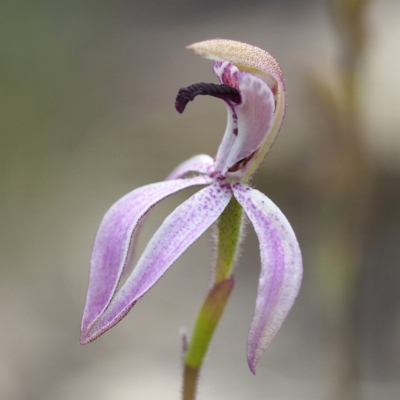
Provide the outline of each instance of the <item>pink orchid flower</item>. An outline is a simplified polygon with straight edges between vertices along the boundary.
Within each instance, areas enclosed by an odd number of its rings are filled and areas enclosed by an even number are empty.
[[[218,39],[202,42],[189,46],[195,53],[215,60],[214,70],[222,85],[199,83],[180,90],[176,102],[176,109],[182,113],[187,103],[197,95],[209,95],[223,99],[227,105],[228,119],[226,130],[215,158],[205,155],[197,155],[178,166],[165,181],[148,185],[134,190],[117,201],[104,216],[95,239],[91,262],[87,299],[81,329],[81,344],[90,342],[115,325],[126,315],[137,301],[158,281],[171,265],[212,225],[216,222],[232,199],[236,199],[252,224],[259,239],[261,266],[255,310],[248,337],[247,356],[250,368],[254,373],[256,364],[279,329],[293,304],[299,290],[302,274],[302,261],[299,246],[291,226],[279,208],[266,196],[247,183],[271,147],[279,131],[285,112],[285,87],[281,70],[274,58],[265,51],[250,45],[229,40]],[[173,211],[164,221],[151,239],[130,275],[119,290],[118,283],[132,257],[137,232],[144,217],[158,202],[179,191],[194,186],[205,186]],[[234,248],[234,258],[238,251]]]

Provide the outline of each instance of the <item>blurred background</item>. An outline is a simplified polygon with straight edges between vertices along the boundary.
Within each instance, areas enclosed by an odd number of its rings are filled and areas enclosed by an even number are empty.
[[[330,399],[396,400],[400,392],[400,114],[400,23],[400,3],[396,0],[249,0],[245,2],[214,0],[46,1],[2,0],[0,8],[0,398],[8,400],[127,399],[179,399],[181,387],[181,356],[180,327],[190,330],[209,283],[211,258],[210,235],[204,235],[173,267],[120,324],[89,346],[79,346],[79,329],[86,293],[91,246],[102,216],[113,202],[138,186],[162,180],[177,164],[197,153],[215,154],[225,128],[226,114],[224,103],[213,98],[199,98],[180,116],[174,109],[174,98],[179,88],[200,81],[216,82],[211,62],[192,55],[184,46],[197,41],[220,37],[242,41],[264,48],[277,58],[285,74],[288,93],[288,112],[278,141],[257,174],[253,185],[268,195],[289,218],[303,250],[305,273],[300,296],[280,332],[258,366],[256,378],[248,370],[245,355],[246,338],[253,311],[259,270],[258,242],[250,227],[236,274],[236,286],[213,341],[200,381],[198,400],[237,399],[299,400]],[[154,208],[139,239],[139,253],[167,214],[192,193],[188,189]]]

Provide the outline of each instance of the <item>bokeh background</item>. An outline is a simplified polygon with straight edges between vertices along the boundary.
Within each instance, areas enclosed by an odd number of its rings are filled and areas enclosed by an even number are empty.
[[[266,49],[278,59],[285,74],[288,93],[288,112],[278,141],[257,174],[253,184],[276,202],[291,222],[303,249],[305,273],[300,295],[282,329],[260,363],[256,378],[249,372],[245,359],[245,343],[254,305],[259,268],[258,243],[250,227],[236,274],[236,286],[209,352],[200,381],[199,399],[260,399],[287,400],[342,399],[395,400],[400,394],[400,74],[400,3],[396,0],[249,0],[245,2],[214,0],[47,1],[1,0],[0,11],[0,398],[8,400],[131,399],[179,399],[181,388],[181,346],[179,328],[187,327],[189,333],[210,280],[211,238],[207,234],[184,255],[118,326],[90,345],[79,346],[79,329],[85,298],[92,241],[104,213],[115,200],[138,186],[162,180],[178,163],[197,153],[215,154],[225,128],[225,104],[213,98],[199,98],[180,116],[174,109],[174,98],[179,88],[200,81],[216,82],[211,63],[188,52],[184,46],[197,41],[219,37],[244,41]],[[139,240],[139,253],[166,215],[191,194],[190,189],[160,204],[151,213]]]

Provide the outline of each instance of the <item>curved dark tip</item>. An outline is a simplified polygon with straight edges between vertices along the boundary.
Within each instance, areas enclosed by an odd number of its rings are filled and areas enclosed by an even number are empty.
[[[220,84],[206,83],[200,82],[181,89],[179,91],[176,98],[175,105],[176,110],[180,113],[182,113],[189,101],[193,101],[196,96],[201,95],[208,95],[222,99],[228,102],[232,102],[236,104],[240,104],[241,100],[240,92],[235,88],[225,84]]]

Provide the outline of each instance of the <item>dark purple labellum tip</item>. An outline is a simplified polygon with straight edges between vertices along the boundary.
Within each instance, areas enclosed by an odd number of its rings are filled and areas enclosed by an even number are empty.
[[[182,113],[189,101],[193,101],[196,96],[201,95],[208,95],[222,99],[229,103],[233,103],[238,104],[241,102],[241,98],[240,93],[237,89],[225,84],[221,84],[205,83],[201,82],[189,86],[185,88],[181,88],[178,93],[176,99],[175,103],[175,107],[179,113]]]
[[[239,170],[246,166],[250,160],[251,160],[257,151],[255,151],[247,157],[240,160],[228,169],[228,172],[235,172]]]

